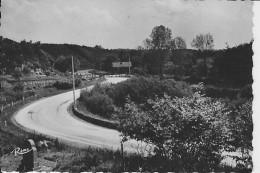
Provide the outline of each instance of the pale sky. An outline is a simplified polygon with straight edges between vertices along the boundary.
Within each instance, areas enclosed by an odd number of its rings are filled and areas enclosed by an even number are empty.
[[[253,14],[252,10],[253,2],[249,1],[244,2],[236,1],[222,1],[210,0],[206,1],[162,0],[2,0],[2,4],[1,35],[16,41],[26,40],[39,41],[43,43],[63,43],[76,44],[90,46],[100,45],[105,48],[135,48],[142,43],[144,39],[148,37],[154,26],[163,25],[171,29],[173,37],[178,36],[183,37],[186,41],[188,48],[190,48],[190,43],[195,36],[200,33],[210,33],[213,35],[216,49],[226,48],[226,42],[231,46],[233,46],[250,41],[253,37],[252,30],[253,24],[252,20]]]

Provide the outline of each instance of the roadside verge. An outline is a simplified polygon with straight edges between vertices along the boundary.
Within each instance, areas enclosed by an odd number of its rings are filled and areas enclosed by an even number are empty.
[[[83,120],[96,125],[111,129],[117,130],[117,126],[118,124],[116,122],[108,121],[92,117],[81,111],[77,109],[78,108],[74,105],[72,105],[72,111],[74,115]]]

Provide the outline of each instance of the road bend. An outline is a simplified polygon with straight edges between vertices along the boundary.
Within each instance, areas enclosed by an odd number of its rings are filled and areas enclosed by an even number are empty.
[[[68,111],[69,106],[73,103],[73,95],[72,91],[42,99],[30,104],[24,108],[20,109],[14,117],[14,121],[24,128],[26,130],[33,131],[59,139],[78,147],[85,147],[90,145],[92,146],[111,149],[115,150],[120,148],[120,134],[118,131],[106,128],[89,123],[78,119],[71,115]],[[135,151],[141,144],[134,141],[129,141],[124,143],[124,148],[129,151],[131,150]],[[128,78],[108,78],[105,82],[112,83],[117,83],[125,80]],[[80,94],[80,90],[79,89],[75,91],[75,97],[78,98]],[[88,87],[90,90],[93,86]]]

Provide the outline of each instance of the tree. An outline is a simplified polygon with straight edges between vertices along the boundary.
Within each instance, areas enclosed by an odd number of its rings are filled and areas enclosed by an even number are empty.
[[[95,45],[95,47],[93,48],[98,49],[102,49],[104,48],[100,45]]]
[[[95,69],[100,70],[101,70],[102,63],[101,65],[102,58],[102,53],[103,47],[101,45],[97,45],[94,47],[95,61]]]
[[[154,27],[150,36],[151,37],[145,40],[147,41],[144,41],[148,44],[149,42],[149,46],[146,47],[157,51],[158,51],[159,55],[160,63],[159,61],[160,75],[162,80],[163,74],[163,68],[165,56],[164,55],[165,51],[169,50],[172,37],[172,31],[168,28],[162,25]]]
[[[143,48],[146,49],[147,49],[147,50],[152,48],[151,39],[147,38],[143,41]]]
[[[68,57],[63,56],[59,56],[59,57],[56,61],[54,65],[55,68],[61,72],[65,72],[73,70],[72,69],[72,60],[71,56],[66,56]],[[76,72],[80,67],[80,61],[78,59],[74,57],[74,66]]]
[[[149,74],[155,75],[160,73],[158,64],[160,64],[160,58],[158,54],[158,51],[154,50],[151,50],[144,52],[141,58],[141,62],[143,70]]]
[[[140,50],[144,50],[144,47],[139,45],[139,47],[138,45],[136,49],[140,51]]]
[[[34,44],[33,46],[31,39],[30,42],[25,41],[27,40],[23,40],[19,43],[22,43],[20,44],[21,46],[22,52],[25,56],[26,55],[31,58],[34,58],[35,53]]]
[[[171,50],[180,49],[186,49],[187,45],[186,47],[186,43],[185,40],[181,37],[177,36],[179,37],[176,37],[172,40],[170,44],[171,44]]]
[[[212,34],[208,33],[206,34],[200,34],[195,37],[191,43],[191,46],[196,48],[201,51],[210,50],[212,50],[214,46],[214,40]]]
[[[202,34],[196,35],[196,36],[191,43],[191,46],[197,48],[199,51],[200,57],[201,55],[204,60],[204,63],[206,67],[206,77],[208,74],[208,68],[207,70],[206,54],[203,52],[207,51],[212,50],[214,46],[214,40],[212,34],[208,33],[206,34]]]
[[[34,45],[36,51],[39,55],[41,48],[41,42],[39,41],[37,42],[35,42]]]
[[[227,112],[224,104],[220,102],[207,97],[203,97],[198,93],[196,93],[190,97],[176,98],[178,97],[172,98],[166,95],[161,98],[156,98],[153,100],[148,100],[147,104],[139,105],[134,103],[128,98],[124,108],[116,108],[116,112],[115,117],[117,117],[119,122],[119,129],[126,138],[131,138],[138,141],[142,141],[155,146],[155,155],[158,159],[156,164],[160,163],[158,166],[166,170],[183,171],[211,171],[217,168],[221,160],[221,151],[225,143],[228,131],[226,119],[229,112]]]
[[[113,72],[113,70],[112,63],[116,61],[116,57],[112,56],[113,55],[108,55],[107,57],[103,62],[102,66],[102,70],[109,72]]]
[[[253,53],[252,46],[253,42],[250,42],[250,43],[238,45],[237,47],[229,48],[221,51],[217,54],[216,59],[214,63],[214,68],[216,68],[218,72],[218,74],[217,72],[218,78],[222,78],[225,82],[230,84],[234,87],[240,87],[249,84],[251,85],[253,81],[252,75],[253,59]]]
[[[150,36],[151,40],[152,47],[153,49],[162,50],[167,50],[169,47],[172,36],[172,33],[170,29],[165,27],[166,26],[161,25],[159,26],[154,27]]]

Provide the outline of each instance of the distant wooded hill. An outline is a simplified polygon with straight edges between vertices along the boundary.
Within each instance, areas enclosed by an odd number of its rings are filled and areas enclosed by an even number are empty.
[[[1,37],[0,72],[12,73],[17,68],[29,62],[31,64],[31,68],[39,68],[44,69],[55,68],[62,72],[70,71],[70,57],[73,56],[76,60],[77,69],[84,69],[93,68],[113,73],[117,72],[119,73],[128,72],[128,69],[112,69],[112,62],[117,61],[129,61],[129,56],[132,63],[131,73],[142,75],[155,75],[159,74],[159,67],[160,61],[155,50],[150,50],[140,49],[136,50],[132,49],[105,49],[100,46],[90,47],[71,44],[48,44],[37,42],[33,43],[24,40],[19,43],[9,39]],[[170,75],[174,76],[181,80],[187,79],[187,81],[196,83],[201,81],[205,78],[215,84],[221,82],[236,87],[252,83],[252,65],[253,67],[252,57],[253,53],[252,48],[252,42],[250,42],[231,48],[220,50],[202,51],[187,49],[180,49],[169,52],[165,52],[165,60],[164,73]]]
[[[32,43],[33,42],[28,42],[24,40],[19,43],[9,39],[1,37],[1,67],[4,68],[6,67],[9,70],[13,70],[17,67],[22,65],[25,62],[30,62],[39,68],[40,67],[44,69],[50,67],[54,65],[56,60],[61,56],[68,57],[74,56],[76,58],[80,61],[80,67],[84,69],[85,68],[93,68],[97,62],[101,60],[102,58],[110,55],[114,56],[118,56],[118,50],[110,50],[104,49],[99,46],[93,47],[89,47],[77,45],[65,44],[47,44],[38,42]]]

